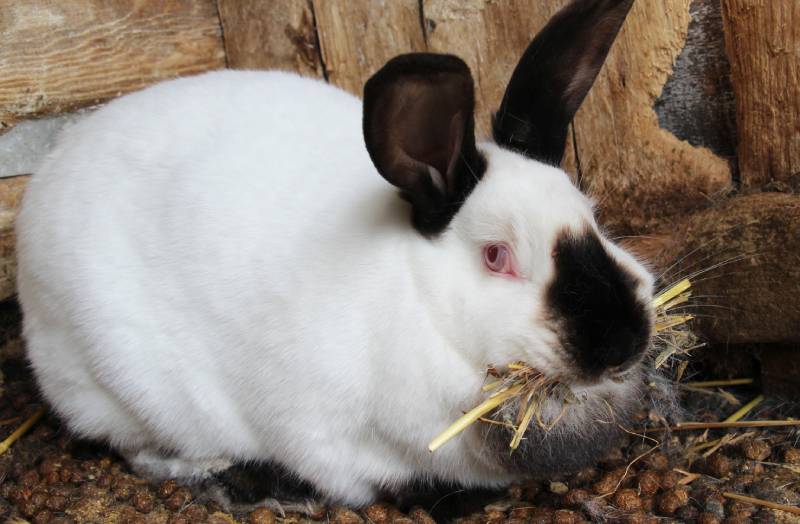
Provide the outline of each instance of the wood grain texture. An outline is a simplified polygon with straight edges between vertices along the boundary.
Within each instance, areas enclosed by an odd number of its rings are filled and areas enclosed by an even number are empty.
[[[16,272],[15,240],[14,222],[19,209],[24,188],[30,177],[24,176],[0,179],[0,301],[12,297],[16,292]]]
[[[593,88],[575,118],[577,148],[584,185],[599,203],[600,220],[615,234],[641,234],[668,227],[676,220],[709,206],[712,201],[724,194],[731,184],[731,173],[727,162],[703,148],[696,148],[660,128],[653,106],[672,70],[673,62],[683,48],[689,22],[689,0],[650,0],[635,3]]]
[[[800,190],[800,3],[796,0],[721,0],[727,48],[731,63],[732,80],[737,102],[737,125],[739,132],[738,156],[742,185],[746,189],[759,189]]]
[[[224,52],[216,6],[214,0],[58,0],[0,0],[0,121],[8,126],[18,119],[38,114],[58,112],[97,103],[163,79],[225,66]]]
[[[305,76],[322,77],[322,66],[318,50],[313,11],[310,2],[301,0],[218,0],[218,8],[223,30],[227,63],[228,67],[236,69],[281,69],[296,72]]]
[[[695,273],[693,289],[696,296],[707,297],[695,301],[698,306],[686,310],[699,314],[692,328],[708,342],[722,344],[775,343],[800,342],[800,263],[800,196],[773,192],[740,196],[686,218],[674,226],[668,235],[628,240],[628,246],[665,273],[665,284]]]
[[[534,2],[526,0],[425,0],[422,5],[429,51],[456,54],[469,65],[476,83],[476,133],[479,139],[485,139],[491,136],[491,116],[499,106],[509,79],[520,57],[537,32],[565,2],[564,0],[538,0]],[[574,147],[570,137],[562,166],[570,173],[575,174]]]
[[[361,97],[364,82],[391,58],[401,53],[425,51],[426,47],[420,20],[419,0],[350,0],[346,1],[312,0],[317,24],[320,47],[328,81]]]

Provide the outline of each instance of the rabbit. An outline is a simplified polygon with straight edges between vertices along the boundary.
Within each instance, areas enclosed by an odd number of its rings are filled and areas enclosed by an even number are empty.
[[[652,340],[654,278],[644,263],[611,241],[594,219],[593,200],[579,191],[560,167],[570,122],[595,79],[633,0],[576,0],[559,11],[535,37],[515,68],[492,124],[493,140],[475,141],[473,80],[467,64],[451,54],[413,53],[393,58],[366,82],[362,100],[322,81],[276,71],[219,71],[167,81],[114,100],[64,132],[27,186],[17,223],[18,287],[29,359],[42,394],[74,435],[107,443],[139,474],[153,480],[176,478],[233,494],[233,469],[263,464],[277,474],[270,487],[287,478],[319,500],[358,507],[421,482],[496,489],[526,477],[579,468],[598,460],[620,436],[620,426],[642,403],[644,357]],[[521,360],[568,385],[579,400],[549,432],[533,424],[518,450],[509,454],[509,429],[476,423],[433,454],[425,447],[432,438],[481,399],[487,367]],[[556,401],[547,401],[542,416],[552,418]]]

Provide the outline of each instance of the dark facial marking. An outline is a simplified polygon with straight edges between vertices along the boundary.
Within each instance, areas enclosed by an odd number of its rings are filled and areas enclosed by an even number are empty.
[[[648,345],[651,333],[651,319],[648,309],[635,295],[636,279],[612,259],[594,233],[586,233],[579,236],[564,234],[557,240],[554,259],[555,267],[555,278],[547,290],[547,299],[553,318],[559,326],[561,341],[573,360],[588,377],[597,377],[610,368],[621,367],[635,363]]]

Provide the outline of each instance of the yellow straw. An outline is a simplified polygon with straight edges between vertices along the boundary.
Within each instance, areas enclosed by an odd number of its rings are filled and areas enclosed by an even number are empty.
[[[684,279],[655,297],[653,301],[653,307],[658,308],[689,289],[691,285],[689,279]]]
[[[765,399],[764,395],[759,395],[748,403],[724,420],[725,423],[737,422],[755,408],[759,404]]]
[[[510,398],[516,396],[522,388],[521,386],[513,386],[507,390],[499,393],[487,399],[479,405],[465,414],[429,443],[428,447],[429,451],[433,452],[460,433],[470,425],[475,422],[485,414],[494,409]]]
[[[35,413],[2,442],[0,442],[0,454],[4,453],[9,449],[11,445],[24,435],[45,413],[45,407],[40,407]]]

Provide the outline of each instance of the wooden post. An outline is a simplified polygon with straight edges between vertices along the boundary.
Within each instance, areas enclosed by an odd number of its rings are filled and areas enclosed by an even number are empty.
[[[328,81],[361,97],[364,82],[388,60],[398,54],[417,51],[425,51],[426,47],[421,25],[418,0],[395,0],[380,2],[372,0],[350,0],[346,1],[312,0],[316,18],[320,45]]]
[[[296,72],[305,76],[322,77],[322,67],[319,54],[313,10],[309,2],[298,0],[218,0],[219,13],[223,29],[227,63],[228,67],[236,69],[278,69]]]
[[[732,81],[737,101],[737,123],[739,136],[738,157],[743,189],[766,189],[789,191],[800,191],[800,30],[800,3],[796,0],[722,0],[727,47],[731,65]]]

